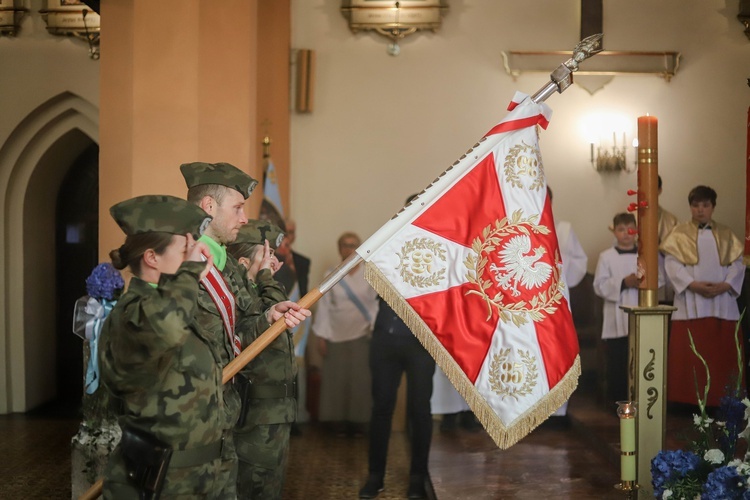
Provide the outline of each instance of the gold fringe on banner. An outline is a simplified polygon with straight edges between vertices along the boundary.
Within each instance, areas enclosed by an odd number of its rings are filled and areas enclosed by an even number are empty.
[[[367,261],[365,269],[365,278],[377,292],[403,320],[435,360],[459,393],[463,397],[499,448],[506,449],[515,444],[543,422],[565,402],[576,388],[580,374],[580,357],[577,356],[572,366],[560,382],[536,404],[506,426],[480,393],[426,324],[382,273],[375,264]]]

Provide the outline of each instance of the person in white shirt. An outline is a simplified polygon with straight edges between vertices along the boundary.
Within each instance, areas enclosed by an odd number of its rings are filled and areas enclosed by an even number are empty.
[[[555,219],[555,231],[557,235],[561,258],[562,258],[562,276],[568,290],[578,285],[583,279],[587,271],[588,258],[579,241],[569,221]],[[568,402],[567,401],[552,415],[561,417],[567,415],[567,410]],[[553,194],[552,189],[547,185],[547,190],[550,202],[552,204]]]
[[[378,307],[377,294],[364,279],[364,265],[358,264],[326,294],[319,301],[312,328],[318,339],[318,348],[323,359],[322,363],[319,418],[320,422],[330,422],[338,435],[364,435],[365,425],[370,419],[372,401],[371,394],[371,375],[369,367],[369,355],[371,334]],[[338,239],[338,248],[342,261],[349,257],[362,243],[356,233],[346,232]]]
[[[665,255],[665,271],[675,290],[674,305],[677,309],[672,316],[668,361],[668,401],[697,405],[696,383],[701,396],[707,379],[704,365],[692,351],[689,338],[690,333],[697,351],[706,361],[710,372],[711,384],[707,402],[708,406],[718,406],[727,386],[737,382],[738,364],[734,333],[740,315],[737,300],[744,278],[745,268],[742,262],[743,243],[729,228],[718,223],[712,218],[718,194],[712,188],[700,185],[691,190],[688,197],[692,220],[677,225],[659,248]]]
[[[607,398],[613,401],[628,400],[628,314],[619,307],[625,305],[638,306],[638,292],[636,230],[635,216],[630,213],[621,213],[614,216],[613,229],[616,241],[614,246],[602,252],[599,256],[593,284],[595,293],[604,300],[602,334],[605,346]]]

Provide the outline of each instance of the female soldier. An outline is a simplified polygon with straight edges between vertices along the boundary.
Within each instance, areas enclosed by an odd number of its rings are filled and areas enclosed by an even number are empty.
[[[110,253],[114,266],[119,269],[129,267],[133,274],[127,292],[121,297],[105,323],[101,337],[100,359],[103,383],[121,405],[119,423],[123,433],[122,440],[111,456],[105,473],[104,498],[195,498],[225,498],[227,489],[234,492],[234,485],[227,485],[229,478],[220,473],[222,444],[226,429],[222,391],[222,372],[217,355],[208,346],[203,333],[193,320],[197,304],[198,284],[213,261],[205,244],[196,243],[193,236],[211,220],[199,206],[171,196],[151,195],[127,200],[112,207],[109,212],[127,235],[125,244]]]

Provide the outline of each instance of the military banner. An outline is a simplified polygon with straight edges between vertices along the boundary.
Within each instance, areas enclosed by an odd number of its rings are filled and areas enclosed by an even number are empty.
[[[500,448],[510,447],[550,416],[574,391],[580,372],[579,348],[561,272],[562,266],[538,143],[538,125],[545,129],[552,112],[547,105],[535,103],[524,94],[516,94],[507,117],[490,130],[480,141],[356,251],[367,263],[366,278],[412,329],[465,399]]]

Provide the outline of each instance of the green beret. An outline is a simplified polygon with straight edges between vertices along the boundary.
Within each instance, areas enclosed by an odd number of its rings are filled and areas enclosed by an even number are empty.
[[[269,221],[263,220],[250,220],[247,224],[241,227],[236,239],[233,243],[263,244],[268,239],[270,248],[276,250],[281,243],[285,234],[280,227]]]
[[[249,197],[256,186],[259,183],[249,175],[236,167],[228,163],[216,163],[194,162],[192,163],[181,164],[180,168],[188,188],[200,185],[212,184],[225,186],[236,190],[242,194],[245,200]]]
[[[110,213],[126,235],[131,235],[150,232],[163,232],[182,235],[190,233],[197,237],[201,235],[212,219],[205,211],[196,205],[183,199],[167,195],[144,195],[121,202],[110,208]]]

